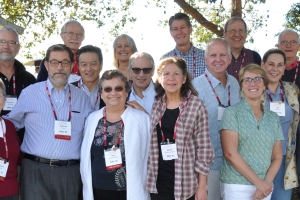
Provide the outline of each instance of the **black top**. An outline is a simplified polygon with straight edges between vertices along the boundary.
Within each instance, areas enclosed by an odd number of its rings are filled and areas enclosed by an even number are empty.
[[[164,193],[170,197],[170,198],[174,198],[174,189],[175,173],[174,160],[169,160],[167,161],[163,160],[161,150],[161,145],[162,139],[161,130],[159,124],[157,124],[157,134],[159,149],[159,153],[158,174],[156,186],[157,186],[158,193]],[[177,109],[166,109],[165,113],[163,115],[161,125],[162,123],[162,128],[165,139],[165,140],[169,139],[169,142],[175,142],[173,138],[175,125],[179,112],[179,108],[175,108]]]
[[[293,83],[295,74],[297,68],[294,68],[290,70],[285,70],[283,75],[282,77],[282,81],[291,82]],[[300,66],[300,62],[298,62],[298,73],[295,84],[300,88],[300,69],[299,71]]]
[[[111,148],[113,145],[117,145],[118,138],[121,130],[122,132],[120,147],[123,167],[115,170],[109,171],[106,170],[105,160],[104,155],[104,148],[103,127],[104,121],[102,117],[98,123],[97,127],[96,127],[94,139],[91,148],[91,159],[92,179],[93,187],[97,189],[118,191],[122,190],[126,190],[126,178],[125,159],[124,136],[123,138],[124,132],[122,126],[122,121],[114,122],[116,123],[111,123],[107,121],[106,127],[107,133],[106,132],[107,140],[107,148]]]
[[[39,71],[37,77],[37,82],[41,82],[47,80],[48,76],[48,73],[44,64],[45,60],[45,57],[41,62],[39,67]]]

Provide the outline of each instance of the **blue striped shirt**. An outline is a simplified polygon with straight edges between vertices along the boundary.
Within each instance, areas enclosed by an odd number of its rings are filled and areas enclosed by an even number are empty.
[[[69,112],[69,86],[71,90],[71,104],[72,108],[71,129],[71,139],[69,140],[55,139],[54,134],[54,125],[55,119],[47,93],[46,88],[45,81],[30,86],[24,89],[23,90],[16,104],[11,112],[4,117],[13,122],[17,129],[25,127],[25,133],[23,142],[21,146],[21,150],[26,153],[49,159],[58,159],[63,160],[76,159],[80,159],[80,150],[83,137],[83,131],[85,120],[90,112],[94,111],[93,110],[90,100],[84,92],[72,85],[67,84],[63,89],[59,90],[55,89],[48,78],[47,82],[52,101],[59,120],[67,121]]]

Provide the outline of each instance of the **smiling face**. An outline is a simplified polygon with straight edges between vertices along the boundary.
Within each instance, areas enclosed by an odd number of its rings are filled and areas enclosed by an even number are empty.
[[[61,32],[61,37],[65,45],[70,48],[73,52],[76,52],[79,48],[80,47],[82,42],[84,38],[84,32],[83,30],[78,24],[74,23],[69,23],[65,28],[64,32],[62,34]],[[83,35],[83,36],[79,38],[75,35],[78,34]],[[69,36],[71,35],[68,33],[73,33],[73,36]]]
[[[296,59],[297,53],[300,48],[299,39],[295,33],[291,32],[287,32],[282,35],[281,36],[279,41],[278,48],[284,52],[286,56],[287,60],[292,61],[294,61]],[[292,46],[291,44],[283,45],[279,43],[283,41],[289,41],[287,42],[296,41],[299,43],[297,44]]]
[[[177,46],[185,46],[190,44],[190,36],[192,32],[192,26],[188,26],[185,20],[174,20],[171,25],[170,30],[171,35],[175,41]]]
[[[232,50],[239,50],[243,48],[247,35],[247,33],[246,28],[244,24],[241,20],[237,20],[228,24],[226,33],[225,31],[224,33],[224,37],[229,43]]]
[[[242,84],[242,88],[241,88],[244,95],[246,101],[253,100],[260,100],[261,98],[261,96],[264,91],[265,86],[263,80],[260,82],[256,82],[256,84],[253,80],[251,83],[247,84],[243,81]],[[243,79],[250,78],[254,79],[256,77],[262,77],[262,75],[257,73],[254,73],[247,71],[244,74]]]
[[[6,61],[10,61],[14,60],[16,55],[18,54],[20,47],[19,43],[12,46],[9,46],[8,43],[7,43],[2,46],[0,46],[0,60]],[[16,36],[13,32],[5,30],[1,30],[0,33],[0,40],[4,40],[7,42],[9,41],[18,42]]]
[[[284,58],[281,54],[275,54],[275,53],[269,55],[265,63],[263,61],[262,63],[262,67],[265,71],[267,75],[269,82],[275,84],[279,83],[280,80],[283,74],[285,69]]]
[[[78,59],[79,63],[79,68],[80,74],[82,78],[84,84],[89,83],[98,83],[99,79],[99,74],[102,68],[102,65],[101,65],[97,54],[93,52],[91,52],[81,53]]]
[[[133,52],[126,38],[125,37],[122,37],[118,38],[118,39],[116,43],[115,56],[118,61],[128,61],[130,57],[133,53]]]

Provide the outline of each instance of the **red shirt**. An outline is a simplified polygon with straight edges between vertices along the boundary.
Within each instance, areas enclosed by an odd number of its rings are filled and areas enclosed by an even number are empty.
[[[74,65],[71,72],[72,73],[79,75],[80,75],[79,70],[77,57],[77,53],[78,52],[74,53]]]

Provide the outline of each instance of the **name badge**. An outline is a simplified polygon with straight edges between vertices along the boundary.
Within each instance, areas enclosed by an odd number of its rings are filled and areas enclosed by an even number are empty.
[[[71,122],[67,121],[60,121],[56,120],[54,126],[55,127],[54,132],[55,138],[58,139],[70,140],[71,138]]]
[[[104,150],[105,161],[106,165],[106,170],[108,170],[109,171],[118,169],[122,167],[122,163],[121,152],[119,148],[114,146],[113,147],[106,150]]]
[[[5,105],[4,104],[3,110],[7,111],[11,111],[12,109],[15,105],[17,101],[17,97],[16,96],[12,96],[8,95],[6,98]]]
[[[273,102],[270,102],[270,110],[274,112],[279,116],[285,116],[285,103],[281,101],[277,101]]]
[[[4,182],[5,180],[5,179],[7,172],[9,164],[9,162],[4,163],[4,160],[1,159],[0,162],[0,182]]]
[[[171,160],[178,159],[178,157],[176,143],[168,143],[170,144],[166,143],[168,144],[161,144],[161,149],[163,160]]]
[[[71,83],[76,82],[80,80],[81,76],[80,76],[76,74],[70,74],[69,78],[68,79],[68,83]]]
[[[225,107],[219,106],[218,109],[218,115],[217,120],[222,120],[223,114],[225,110]]]

